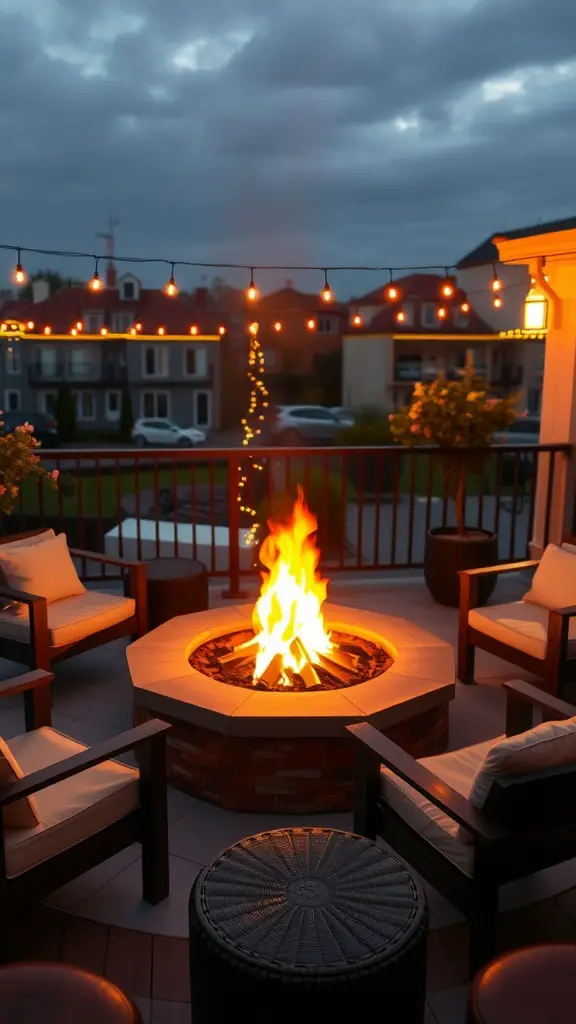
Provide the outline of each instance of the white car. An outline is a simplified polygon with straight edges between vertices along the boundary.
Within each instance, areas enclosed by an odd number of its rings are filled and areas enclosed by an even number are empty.
[[[136,445],[143,447],[149,446],[156,447],[166,446],[188,448],[198,446],[206,441],[206,433],[194,427],[182,427],[168,419],[145,418],[136,421],[132,431],[132,438]]]
[[[342,429],[353,424],[353,419],[338,416],[331,410],[323,406],[305,405],[297,406],[277,406],[275,419],[270,428],[272,442],[284,445],[313,444],[329,444],[334,443]]]

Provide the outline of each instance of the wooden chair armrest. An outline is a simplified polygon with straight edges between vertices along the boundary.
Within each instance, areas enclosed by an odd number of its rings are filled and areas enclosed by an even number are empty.
[[[24,692],[46,686],[50,686],[54,678],[54,674],[42,669],[38,669],[0,682],[0,698],[10,696],[20,692]]]
[[[469,801],[368,723],[360,723],[346,727],[348,732],[363,746],[368,749],[387,767],[459,824],[469,831],[479,841],[499,841],[511,838],[513,834],[475,809]]]
[[[567,719],[576,715],[576,707],[522,680],[504,681],[502,685],[506,693],[506,736],[516,735],[531,728],[533,724],[533,712],[535,707],[540,708],[553,719]]]
[[[70,554],[74,557],[86,560],[95,561],[129,569],[137,566],[141,566],[145,567],[145,563],[141,561],[131,561],[113,556],[103,554],[74,548],[69,548]]]
[[[7,585],[0,585],[0,598],[4,598],[19,603],[25,604],[30,606],[35,604],[42,603],[47,604],[47,599],[44,597],[17,590],[11,587]]]
[[[155,719],[127,731],[111,739],[47,767],[32,773],[0,789],[0,807],[5,806],[23,797],[29,796],[59,782],[121,754],[149,744],[169,731],[171,726],[164,722]]]
[[[460,577],[464,576],[469,577],[478,577],[494,575],[519,571],[535,567],[539,564],[539,560],[526,560],[523,561],[487,567],[468,569],[459,571]]]
[[[563,608],[557,609],[550,609],[550,614],[560,616],[564,618],[570,618],[576,616],[576,605],[574,606],[567,606]]]

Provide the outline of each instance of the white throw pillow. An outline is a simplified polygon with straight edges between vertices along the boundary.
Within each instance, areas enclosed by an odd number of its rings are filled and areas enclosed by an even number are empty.
[[[79,578],[68,549],[66,535],[61,534],[40,544],[9,549],[4,551],[0,545],[0,565],[10,586],[26,593],[46,598],[50,602],[79,595],[85,592],[85,588]]]
[[[489,750],[482,765],[476,774],[469,799],[480,810],[484,805],[494,777],[527,774],[569,764],[576,764],[576,716],[565,721],[555,722],[545,722],[523,733],[497,742]]]
[[[36,827],[40,821],[33,797],[23,797],[13,803],[6,805],[3,809],[3,823],[6,828],[19,828],[24,829]],[[25,776],[17,760],[12,753],[7,743],[0,736],[0,786],[4,788],[13,782]]]
[[[565,548],[560,548],[553,544],[549,544],[546,548],[532,579],[532,585],[530,591],[525,595],[524,600],[551,609],[558,609],[576,605],[576,554]]]

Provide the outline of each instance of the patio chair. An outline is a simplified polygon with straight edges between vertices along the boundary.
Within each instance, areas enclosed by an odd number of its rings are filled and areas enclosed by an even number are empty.
[[[576,597],[576,555],[576,547],[564,543],[561,548],[549,544],[540,561],[530,560],[484,568],[460,571],[460,596],[457,676],[465,684],[474,683],[475,648],[480,648],[529,672],[538,678],[543,689],[552,694],[563,695],[565,683],[576,677]],[[482,579],[530,569],[536,569],[532,582],[532,589],[519,601],[479,607],[479,584]],[[562,607],[562,593],[567,597]]]
[[[147,632],[146,564],[69,548],[71,557],[81,560],[82,568],[80,579],[83,583],[107,578],[86,574],[86,567],[89,562],[116,567],[122,573],[124,596],[90,589],[70,597],[54,601],[10,587],[0,570],[0,605],[18,604],[26,608],[25,616],[15,616],[9,608],[0,611],[0,656],[32,668],[50,669],[57,662],[127,635],[135,639]],[[19,548],[38,544],[39,540],[56,538],[53,530],[39,530],[0,538],[0,545]],[[27,729],[32,721],[28,697],[25,702]]]
[[[522,681],[504,683],[507,699],[506,736],[517,739],[506,742],[504,737],[417,761],[366,722],[347,727],[357,743],[357,794],[353,830],[373,840],[379,836],[465,915],[470,925],[470,977],[496,953],[499,888],[504,884],[576,857],[576,818],[573,807],[576,778],[576,709]],[[531,730],[534,708],[542,709],[545,724]],[[502,757],[516,757],[515,769],[503,770]],[[489,749],[493,748],[482,772]]]
[[[154,905],[169,896],[169,878],[166,775],[166,733],[170,727],[156,719],[90,748],[50,728],[49,701],[38,696],[49,689],[54,675],[41,669],[0,683],[0,698],[30,691],[36,715],[33,729],[8,741],[0,740],[0,919],[9,927],[12,914],[20,913],[25,905],[56,889],[137,841],[142,845],[143,899]],[[130,749],[138,751],[139,771],[112,759]]]

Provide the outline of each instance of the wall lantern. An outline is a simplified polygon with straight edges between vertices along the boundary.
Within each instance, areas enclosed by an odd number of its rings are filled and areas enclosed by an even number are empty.
[[[535,287],[532,287],[526,296],[524,310],[524,329],[527,331],[544,331],[547,329],[548,317],[548,301],[545,295]]]

